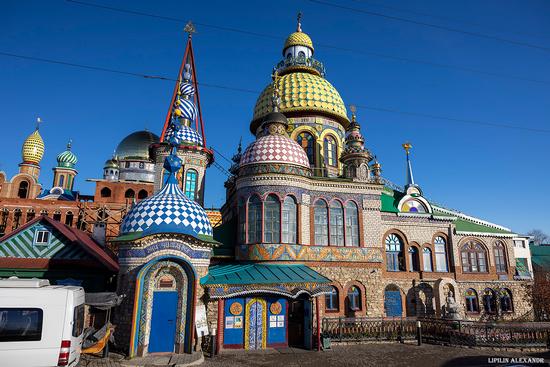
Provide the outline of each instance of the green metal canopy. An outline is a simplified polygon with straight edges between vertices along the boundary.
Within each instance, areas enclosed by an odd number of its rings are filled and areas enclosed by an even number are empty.
[[[241,263],[239,264],[223,264],[211,266],[208,274],[201,279],[201,285],[208,287],[211,298],[223,298],[238,295],[257,293],[270,293],[296,297],[303,292],[313,296],[326,293],[330,291],[328,284],[332,281],[303,264],[275,264],[253,263]]]

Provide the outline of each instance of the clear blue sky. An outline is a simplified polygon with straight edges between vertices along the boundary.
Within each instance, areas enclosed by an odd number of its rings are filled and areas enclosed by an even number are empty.
[[[217,30],[199,26],[194,40],[199,82],[260,91],[270,80],[271,67],[279,60],[284,38],[294,30],[297,10],[304,12],[303,27],[316,45],[316,57],[325,63],[328,78],[339,91],[346,103],[550,130],[550,51],[466,35],[329,7],[306,1],[249,2],[173,1],[153,2],[88,0],[92,2],[279,36],[279,40]],[[358,114],[368,146],[381,160],[384,176],[401,185],[406,178],[402,142],[412,141],[415,178],[429,198],[461,211],[524,232],[536,227],[550,233],[549,206],[549,133],[491,127],[360,108]],[[10,176],[17,172],[21,144],[34,127],[37,115],[45,121],[40,131],[47,145],[40,182],[50,188],[56,155],[63,150],[68,139],[73,139],[73,150],[79,158],[76,189],[90,195],[95,187],[84,179],[101,177],[103,163],[126,134],[145,128],[160,133],[174,83],[92,71],[0,56],[0,168]],[[175,78],[185,44],[182,23],[118,13],[57,0],[45,1],[3,1],[0,5],[0,51]],[[544,0],[516,1],[362,1],[326,0],[349,6],[550,48],[550,4]],[[230,158],[241,136],[246,144],[253,140],[248,128],[257,94],[204,87],[200,89],[208,143]],[[360,52],[377,53],[547,81],[542,83],[497,77],[367,55]],[[218,207],[224,202],[223,176],[214,166],[208,170],[206,205]],[[353,53],[319,46],[322,44],[357,50]],[[228,163],[218,156],[216,161],[228,168]]]

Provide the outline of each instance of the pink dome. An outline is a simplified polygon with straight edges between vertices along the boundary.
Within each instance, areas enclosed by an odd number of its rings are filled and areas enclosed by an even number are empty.
[[[245,151],[240,161],[241,166],[249,164],[264,163],[281,163],[292,164],[306,168],[310,168],[309,160],[304,150],[299,144],[288,137],[280,135],[266,135],[261,137],[249,145]]]

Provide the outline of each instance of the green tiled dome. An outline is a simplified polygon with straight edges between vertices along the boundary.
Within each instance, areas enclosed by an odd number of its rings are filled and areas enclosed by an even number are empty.
[[[70,141],[67,145],[67,150],[64,151],[57,156],[57,159],[58,167],[62,167],[73,168],[74,166],[77,162],[77,158],[75,154],[71,151],[71,144]]]

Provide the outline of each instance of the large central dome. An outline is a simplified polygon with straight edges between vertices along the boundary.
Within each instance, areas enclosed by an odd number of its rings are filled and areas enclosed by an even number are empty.
[[[125,137],[118,145],[115,153],[118,158],[122,160],[128,159],[149,160],[149,147],[151,144],[159,142],[159,137],[151,132],[145,130],[135,132]]]
[[[327,80],[320,76],[306,72],[293,72],[281,76],[277,82],[281,97],[280,111],[284,113],[301,112],[313,112],[328,116],[336,119],[345,127],[349,126],[349,122],[345,105],[339,93]],[[261,121],[271,110],[272,85],[271,84],[263,90],[256,102],[251,130],[254,134]]]

